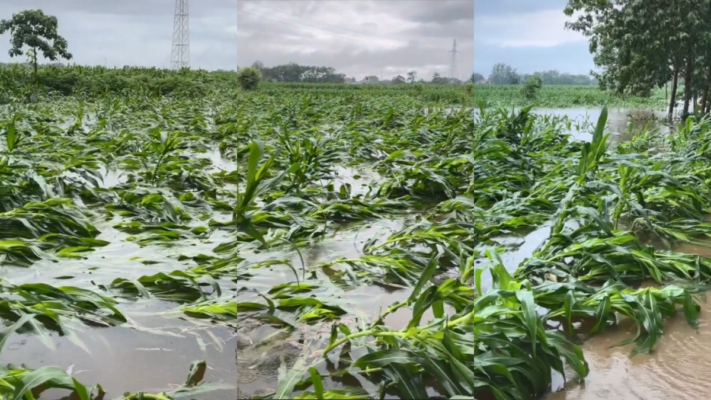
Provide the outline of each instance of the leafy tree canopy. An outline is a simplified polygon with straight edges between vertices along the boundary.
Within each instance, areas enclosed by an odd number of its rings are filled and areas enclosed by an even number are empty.
[[[45,58],[56,62],[60,57],[68,60],[73,57],[67,50],[68,45],[66,40],[58,34],[58,22],[56,17],[44,14],[41,10],[27,10],[13,15],[11,19],[0,21],[0,35],[9,31],[11,35],[10,43],[11,47],[8,53],[11,57],[20,56],[28,52],[36,74],[37,69],[37,57],[40,53]],[[25,51],[25,47],[30,47],[29,51]]]

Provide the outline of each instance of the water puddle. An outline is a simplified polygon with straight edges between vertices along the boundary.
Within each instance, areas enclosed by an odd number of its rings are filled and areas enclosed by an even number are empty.
[[[148,391],[157,392],[174,389],[181,385],[193,360],[208,360],[207,381],[234,386],[236,371],[234,350],[236,341],[235,334],[225,328],[207,327],[173,319],[133,316],[133,320],[146,330],[139,330],[121,327],[99,329],[81,327],[77,335],[91,353],[82,350],[66,338],[52,335],[52,340],[57,348],[49,352],[34,334],[13,336],[6,345],[3,352],[3,363],[23,364],[32,359],[32,366],[36,368],[49,365],[54,365],[72,369],[74,376],[79,380],[88,384],[100,383],[107,393],[106,399],[114,398],[124,392],[128,386]],[[210,392],[195,398],[207,400],[232,400],[236,398],[235,389]],[[59,399],[66,391],[47,391],[42,398]],[[138,369],[147,373],[128,373]]]

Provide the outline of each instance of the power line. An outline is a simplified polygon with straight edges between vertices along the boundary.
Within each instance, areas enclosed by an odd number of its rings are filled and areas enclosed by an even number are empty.
[[[450,78],[454,80],[456,68],[456,60],[457,46],[456,39],[454,39],[453,44],[453,48],[451,52],[452,54],[452,61],[450,74]]]
[[[189,67],[190,61],[189,32],[189,17],[188,0],[176,0],[175,5],[174,22],[172,42],[171,61],[171,68],[176,69]]]

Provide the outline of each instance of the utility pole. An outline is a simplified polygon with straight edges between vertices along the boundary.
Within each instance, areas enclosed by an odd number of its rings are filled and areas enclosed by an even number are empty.
[[[236,55],[235,71],[239,72],[239,36],[235,32],[235,57]],[[237,9],[236,7],[235,10],[235,24],[236,32],[238,32],[239,32],[239,0],[236,0]]]
[[[189,33],[189,17],[188,0],[175,0],[175,7],[171,57],[171,69],[189,68],[190,60]]]
[[[455,40],[454,38],[452,51],[450,51],[452,54],[452,60],[450,74],[450,78],[454,80],[456,68],[456,59],[457,47],[456,38]]]

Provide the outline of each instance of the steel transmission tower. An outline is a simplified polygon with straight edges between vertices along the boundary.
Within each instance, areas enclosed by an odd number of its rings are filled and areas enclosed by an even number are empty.
[[[189,32],[189,21],[188,0],[175,0],[175,10],[172,42],[171,63],[171,69],[177,69],[189,67],[190,61]]]
[[[456,60],[457,46],[456,39],[454,39],[452,52],[451,50],[452,56],[452,61],[450,74],[450,78],[453,79],[455,78],[456,66]]]

